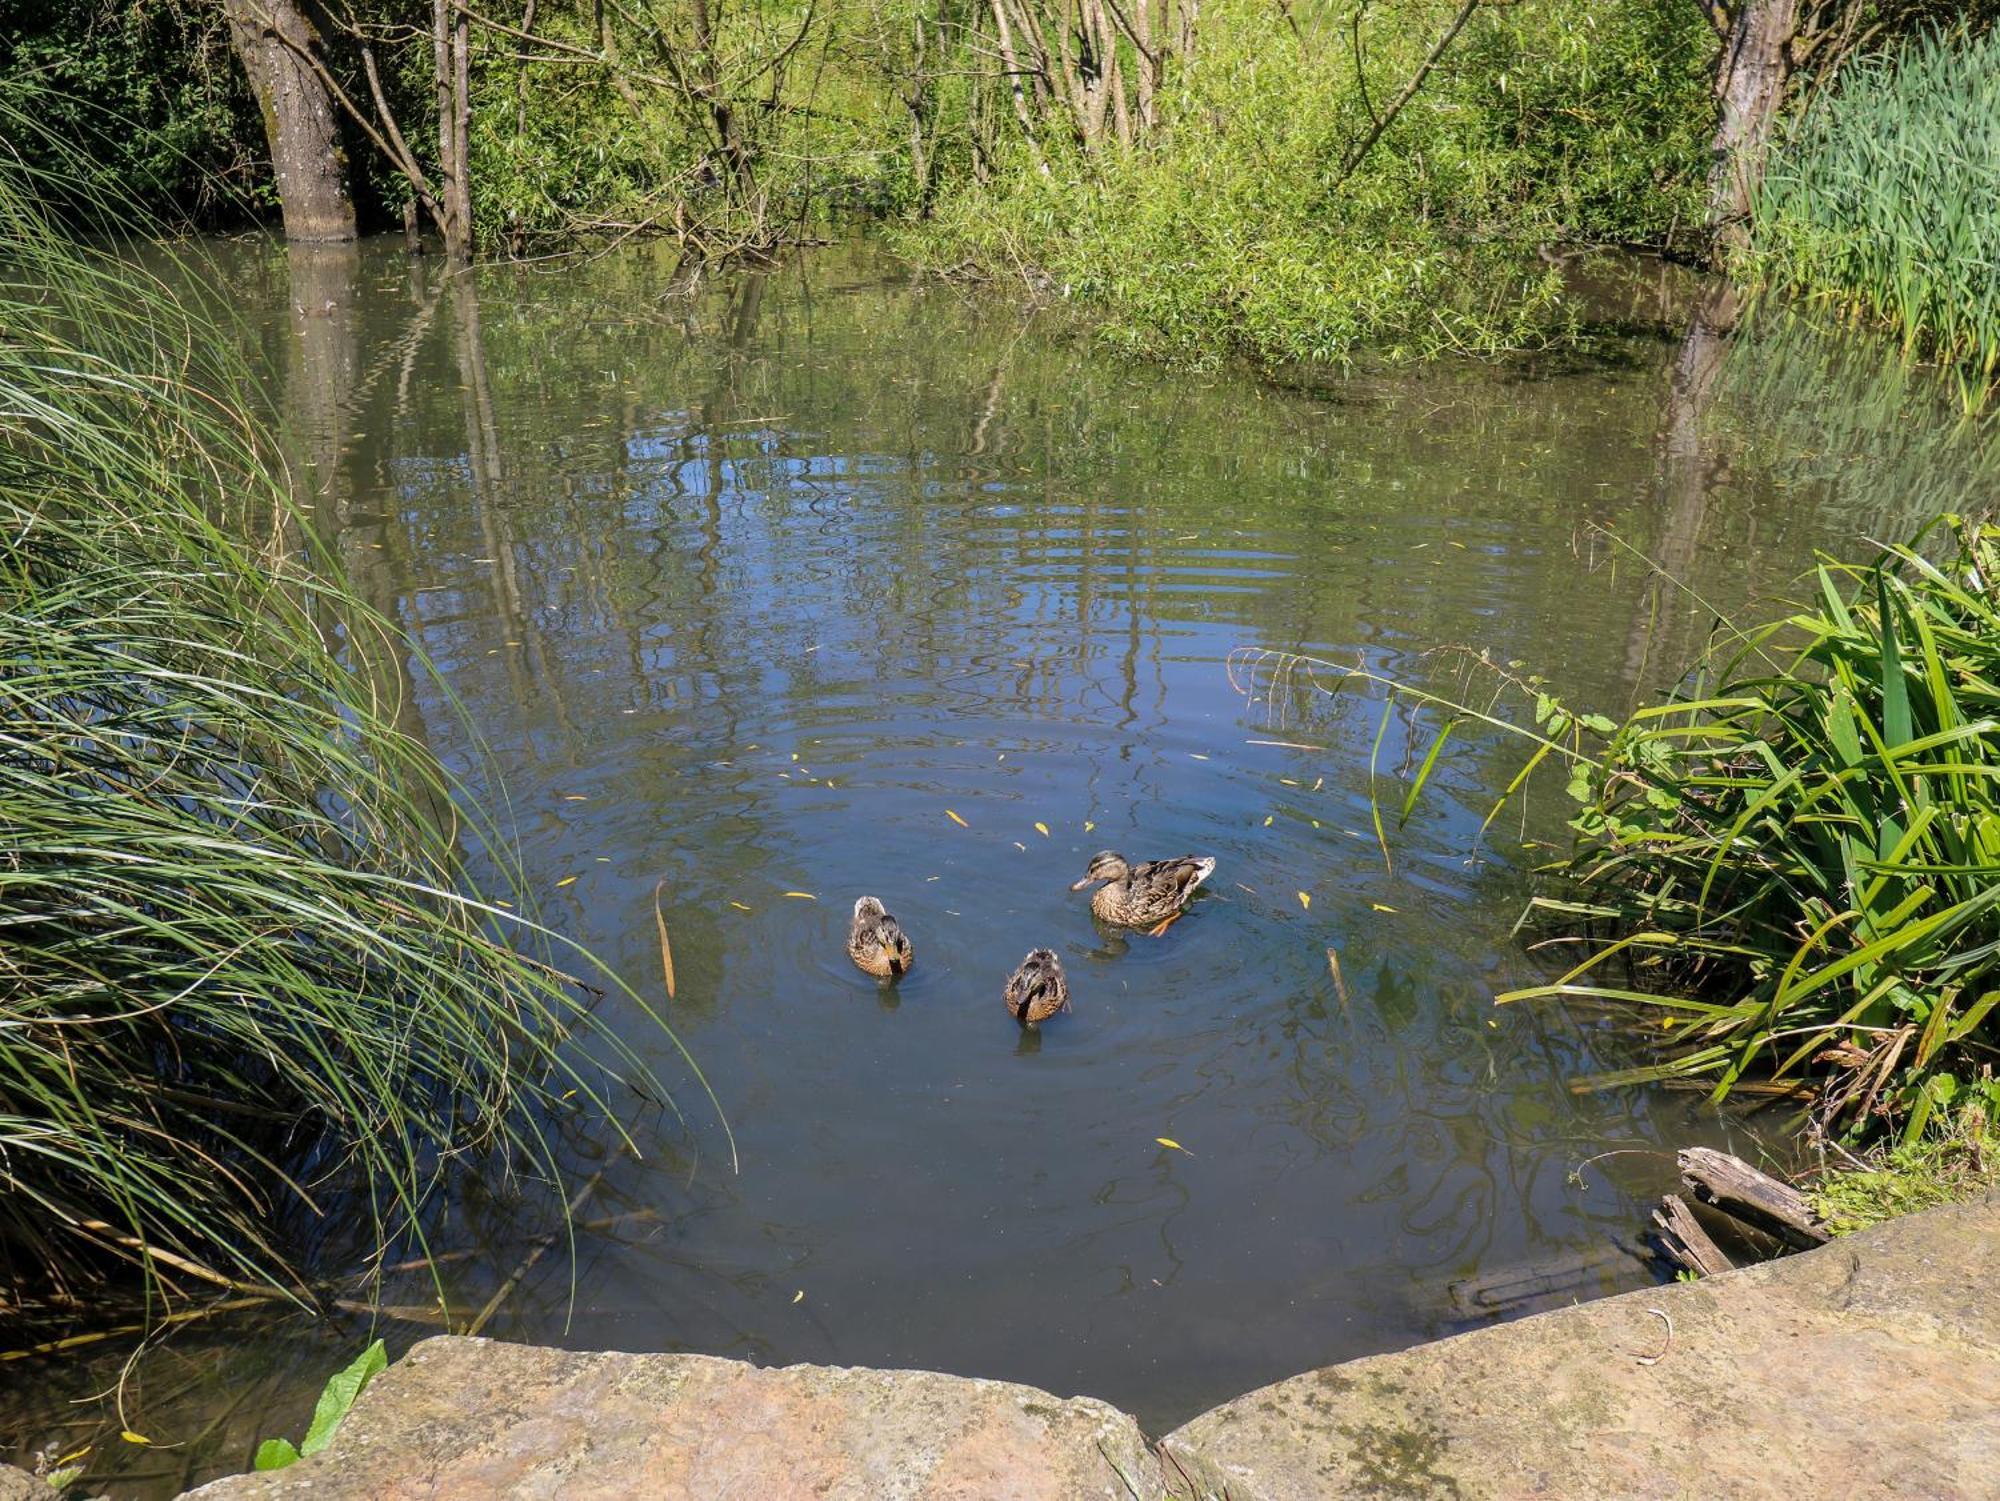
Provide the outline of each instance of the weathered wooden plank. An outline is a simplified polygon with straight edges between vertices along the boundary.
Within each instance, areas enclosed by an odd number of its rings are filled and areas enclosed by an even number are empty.
[[[1830,1238],[1799,1191],[1734,1156],[1707,1148],[1688,1148],[1677,1154],[1683,1183],[1697,1201],[1767,1233],[1796,1249],[1807,1249],[1826,1243]]]
[[[1688,1204],[1677,1195],[1667,1194],[1654,1214],[1655,1239],[1664,1254],[1681,1268],[1705,1277],[1733,1269],[1733,1264],[1698,1222]]]

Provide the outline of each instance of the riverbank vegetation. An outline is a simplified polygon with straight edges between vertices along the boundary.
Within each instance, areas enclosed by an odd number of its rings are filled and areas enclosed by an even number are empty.
[[[1941,361],[1954,372],[1965,405],[1976,408],[2000,375],[2000,114],[2000,32],[1969,37],[1941,30],[1924,33],[1896,52],[1859,59],[1842,72],[1837,88],[1814,98],[1781,143],[1759,189],[1752,268],[1759,277],[1848,317],[1894,330],[1907,353]]]
[[[1369,684],[1443,717],[1427,744],[1412,745],[1402,816],[1423,797],[1453,739],[1481,729],[1531,746],[1488,818],[1490,823],[1544,764],[1566,769],[1574,846],[1549,868],[1523,922],[1544,952],[1572,956],[1548,982],[1500,995],[1501,1002],[1578,1001],[1645,1018],[1662,1060],[1596,1081],[1608,1085],[1671,1077],[1707,1080],[1717,1102],[1741,1088],[1799,1097],[1821,1130],[1860,1141],[1890,1130],[1906,1145],[1968,1105],[1984,1121],[2000,1111],[1994,1060],[2000,1039],[2000,657],[2000,527],[1949,517],[1933,535],[1857,564],[1823,560],[1796,609],[1754,624],[1722,623],[1711,646],[1663,699],[1618,718],[1557,702],[1540,680],[1480,658],[1451,692],[1305,658],[1255,658],[1238,680],[1285,692]]]
[[[424,746],[399,729],[391,675],[369,668],[411,648],[341,583],[301,525],[233,342],[186,301],[122,262],[82,250],[48,219],[47,203],[76,200],[76,183],[29,177],[10,165],[0,180],[0,628],[0,934],[0,1312],[102,1315],[122,1285],[165,1298],[212,1286],[314,1299],[307,1250],[318,1243],[357,1257],[422,1235],[439,1188],[459,1166],[554,1177],[556,1112],[618,1115],[606,1093],[616,1077],[649,1082],[635,1051],[593,1027],[588,993],[564,969],[616,983],[472,880],[468,850],[507,877],[504,844],[455,801],[455,787]]]
[[[1835,295],[1911,329],[1914,345],[1991,371],[1990,317],[1968,253],[1954,269],[1915,273],[1920,251],[1976,251],[1983,228],[1977,197],[1982,32],[1995,10],[1911,0],[1549,0],[1331,4],[1313,0],[1062,0],[834,0],[630,5],[531,0],[517,11],[388,0],[228,0],[216,10],[22,3],[8,78],[41,91],[133,193],[218,221],[231,203],[266,212],[275,199],[294,239],[327,239],[402,222],[431,231],[449,254],[545,254],[645,233],[673,236],[693,268],[828,236],[857,214],[892,224],[901,251],[927,268],[1014,283],[1076,307],[1117,346],[1186,361],[1243,355],[1264,366],[1538,347],[1572,338],[1579,318],[1556,267],[1576,249],[1611,243],[1695,260],[1748,243],[1750,219],[1772,218],[1753,261],[1772,282]],[[1943,241],[1910,239],[1898,228],[1933,189],[1955,204]],[[74,100],[87,96],[165,134],[89,128]],[[1781,169],[1767,193],[1760,185],[1775,136]]]

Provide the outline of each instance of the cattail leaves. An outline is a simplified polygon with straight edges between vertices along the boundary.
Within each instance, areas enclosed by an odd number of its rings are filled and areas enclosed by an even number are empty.
[[[1905,355],[1934,357],[1949,366],[1966,410],[1982,409],[2000,381],[2000,282],[1993,270],[2000,243],[2000,32],[1969,37],[1957,30],[1920,35],[1898,49],[1846,63],[1835,87],[1816,98],[1771,157],[1756,200],[1754,269],[1769,281],[1804,294],[1841,315],[1882,324],[1899,335]]]

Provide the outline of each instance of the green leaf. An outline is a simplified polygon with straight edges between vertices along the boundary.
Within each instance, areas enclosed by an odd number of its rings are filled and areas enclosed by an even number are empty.
[[[253,1460],[253,1469],[260,1472],[284,1468],[297,1462],[302,1456],[289,1440],[282,1438],[265,1439],[258,1447]]]
[[[384,1342],[378,1339],[347,1367],[329,1380],[321,1395],[300,1451],[301,1456],[311,1456],[325,1447],[360,1394],[374,1376],[386,1368],[387,1363]]]
[[[1877,571],[1877,585],[1880,635],[1882,652],[1883,738],[1888,748],[1900,747],[1912,738],[1913,732],[1907,686],[1896,628],[1899,618],[1892,603],[1886,573]]]

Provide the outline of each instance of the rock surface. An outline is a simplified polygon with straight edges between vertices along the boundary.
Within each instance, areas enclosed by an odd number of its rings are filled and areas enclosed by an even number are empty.
[[[423,1342],[370,1385],[325,1451],[280,1471],[226,1478],[191,1493],[207,1501],[257,1501],[310,1497],[317,1501],[410,1501],[414,1498],[545,1498],[549,1501],[793,1501],[1159,1501],[1157,1464],[1132,1418],[1095,1399],[1062,1400],[1031,1387],[924,1372],[794,1367],[773,1370],[706,1356],[590,1354],[440,1336]]]
[[[11,1465],[0,1464],[0,1501],[60,1501],[58,1493],[44,1481],[36,1476]]]
[[[666,1501],[1329,1501],[1355,1497],[1500,1498],[2000,1498],[2000,1192],[1972,1204],[1907,1218],[1798,1256],[1708,1280],[1631,1293],[1292,1378],[1224,1404],[1171,1434],[1158,1463],[1131,1418],[1092,1398],[1062,1400],[1029,1387],[921,1372],[759,1367],[703,1356],[582,1354],[448,1337],[423,1342],[371,1386],[325,1452],[284,1471],[221,1480],[193,1494],[205,1501],[607,1498]]]
[[[1170,1435],[1164,1447],[1198,1485],[1201,1501],[1326,1501],[1342,1497],[1527,1498],[1840,1497],[2000,1498],[2000,1194],[1982,1201],[1900,1220],[1805,1254],[1707,1280],[1627,1294],[1288,1379],[1215,1408]],[[1170,1462],[1176,1497],[1189,1494]]]

